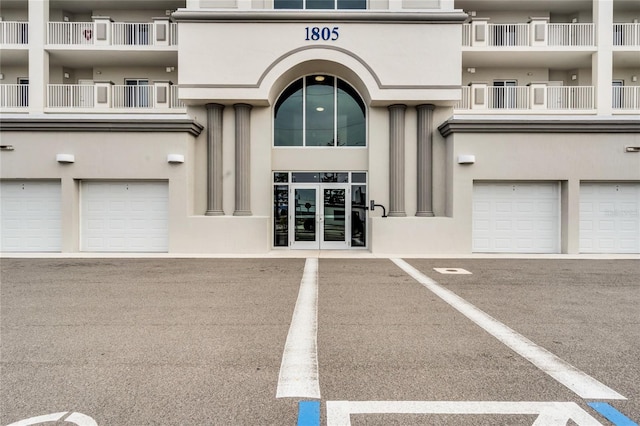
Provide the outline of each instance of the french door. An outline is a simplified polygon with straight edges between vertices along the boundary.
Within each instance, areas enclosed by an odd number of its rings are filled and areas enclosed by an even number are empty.
[[[351,218],[350,189],[348,184],[324,183],[320,184],[305,184],[291,185],[289,198],[291,209],[289,217],[289,235],[291,248],[300,249],[347,249],[351,240]]]

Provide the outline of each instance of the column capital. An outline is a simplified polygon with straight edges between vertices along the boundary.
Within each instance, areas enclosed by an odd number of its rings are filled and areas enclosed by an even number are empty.
[[[431,110],[431,111],[435,110],[436,106],[433,104],[419,104],[421,105],[417,105],[416,108],[418,110]]]

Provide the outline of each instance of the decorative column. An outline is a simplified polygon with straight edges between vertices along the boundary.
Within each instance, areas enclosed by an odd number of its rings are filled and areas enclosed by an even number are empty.
[[[404,198],[405,187],[405,113],[407,106],[400,104],[388,106],[389,114],[389,145],[390,149],[389,156],[389,196],[390,210],[388,216],[393,217],[402,217],[406,216],[405,207],[405,196]]]
[[[224,105],[216,104],[206,104],[207,114],[207,210],[205,215],[210,216],[215,216],[224,215],[223,206],[223,160],[222,156],[223,136],[223,113]]]
[[[250,132],[251,128],[250,124],[251,112],[252,106],[247,104],[234,104],[235,114],[235,207],[234,216],[251,216],[250,199],[251,192],[250,189],[250,141],[251,143]]]
[[[418,123],[417,144],[417,209],[416,216],[423,217],[433,217],[433,178],[433,144],[432,139],[433,113],[435,106],[431,104],[424,104],[416,106]]]

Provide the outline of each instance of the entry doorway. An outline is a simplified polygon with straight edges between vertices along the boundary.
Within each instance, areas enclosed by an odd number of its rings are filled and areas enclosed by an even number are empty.
[[[348,184],[322,184],[318,185],[292,185],[291,187],[294,210],[289,217],[289,226],[292,231],[291,249],[345,249],[349,247],[349,238],[348,207],[346,202],[349,194]]]
[[[274,247],[288,247],[292,249],[345,249],[366,247],[366,173],[334,172],[319,173],[313,172],[291,173],[274,173]]]

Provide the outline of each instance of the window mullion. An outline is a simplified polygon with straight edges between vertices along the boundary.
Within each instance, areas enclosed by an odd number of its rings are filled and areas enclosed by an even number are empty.
[[[338,117],[337,94],[337,86],[338,78],[334,78],[334,94],[333,92],[334,100],[333,98],[334,106],[333,110],[334,114],[334,147],[338,147],[339,146],[338,141]]]
[[[306,127],[307,122],[306,117],[307,85],[306,78],[303,77],[302,80],[303,84],[302,101],[302,122],[303,120],[302,127],[303,147],[306,147],[307,125]]]

